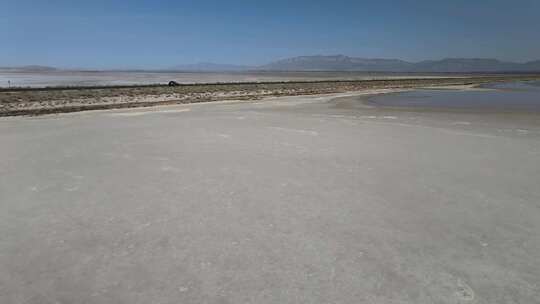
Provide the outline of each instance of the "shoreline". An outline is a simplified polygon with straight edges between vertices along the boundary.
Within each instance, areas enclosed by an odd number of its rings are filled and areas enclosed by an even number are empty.
[[[371,95],[394,93],[415,89],[445,89],[486,90],[477,86],[487,83],[513,81],[540,80],[540,74],[529,76],[481,77],[459,78],[442,78],[347,81],[286,82],[272,83],[226,83],[180,85],[175,87],[158,86],[126,87],[84,88],[55,89],[5,90],[0,91],[0,116],[32,116],[98,110],[136,108],[233,100],[259,100],[270,97],[301,96],[307,96],[354,92],[355,96],[360,96],[366,100]]]
[[[387,111],[418,113],[435,113],[478,114],[506,115],[525,116],[539,116],[540,112],[523,109],[490,109],[482,107],[448,107],[426,106],[408,106],[386,105],[379,104],[375,102],[370,101],[371,98],[381,95],[386,95],[397,94],[414,91],[427,90],[439,90],[460,91],[464,92],[473,91],[481,92],[498,91],[502,91],[499,89],[485,88],[479,87],[483,84],[476,84],[472,85],[456,85],[429,87],[421,87],[406,89],[398,89],[385,92],[366,92],[366,94],[360,94],[352,96],[336,97],[332,101],[337,108],[350,109],[360,109],[378,111]]]

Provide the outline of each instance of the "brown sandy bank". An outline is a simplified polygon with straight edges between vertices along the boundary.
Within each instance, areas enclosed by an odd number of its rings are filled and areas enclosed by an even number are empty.
[[[181,85],[176,87],[158,86],[78,87],[30,89],[0,89],[0,116],[36,115],[106,109],[156,106],[163,105],[205,102],[220,100],[255,100],[265,97],[307,95],[363,91],[377,89],[405,89],[421,87],[436,87],[447,86],[476,85],[489,82],[539,79],[540,75],[529,75],[525,76],[511,75],[501,76],[484,76],[460,78],[438,78],[347,81],[284,82],[250,83],[225,83]]]

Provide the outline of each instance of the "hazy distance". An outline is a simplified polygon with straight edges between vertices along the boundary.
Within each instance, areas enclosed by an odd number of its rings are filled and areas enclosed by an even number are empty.
[[[304,1],[171,1],[167,0],[126,2],[96,1],[38,1],[22,0],[3,3],[0,12],[0,39],[5,42],[0,49],[0,66],[16,66],[37,65],[76,69],[164,69],[203,62],[252,67],[299,56],[343,54],[356,58],[373,58],[398,59],[410,62],[448,58],[489,58],[520,63],[537,60],[540,53],[540,42],[538,38],[540,2],[535,0],[501,1],[426,1]]]

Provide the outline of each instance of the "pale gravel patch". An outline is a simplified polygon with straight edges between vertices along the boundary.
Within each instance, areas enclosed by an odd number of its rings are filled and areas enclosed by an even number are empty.
[[[174,110],[159,110],[141,111],[133,112],[115,113],[111,113],[108,115],[113,116],[119,116],[128,117],[145,115],[150,114],[174,113],[176,113],[187,112],[191,110],[189,109],[178,109]]]

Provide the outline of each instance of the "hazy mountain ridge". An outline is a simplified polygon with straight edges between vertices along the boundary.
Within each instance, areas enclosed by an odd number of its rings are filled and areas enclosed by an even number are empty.
[[[362,72],[417,72],[448,73],[487,72],[491,73],[500,72],[540,72],[540,60],[531,61],[524,63],[507,62],[495,59],[483,58],[447,58],[439,60],[428,60],[417,62],[410,62],[398,59],[368,58],[351,57],[342,55],[317,55],[313,56],[298,56],[275,61],[261,66],[252,66],[204,62],[192,64],[177,65],[165,70],[154,70],[168,72],[176,71],[193,72],[231,72],[254,71],[339,71]],[[53,67],[36,65],[15,67],[0,67],[0,71],[17,72],[53,72],[62,70]],[[131,71],[125,69],[121,71]]]
[[[57,69],[53,67],[36,65],[28,65],[28,66],[8,67],[0,67],[0,70],[11,71],[31,72],[39,72],[56,71]]]
[[[540,60],[523,63],[504,62],[496,59],[476,58],[447,58],[439,60],[428,60],[414,63],[396,59],[381,59],[359,58],[351,57],[340,55],[332,56],[303,56],[279,60],[263,66],[258,69],[271,70],[294,71],[356,71],[389,72],[525,72],[540,71]]]
[[[376,59],[350,57],[342,55],[324,56],[317,55],[319,56],[304,56],[289,58],[277,61],[258,67],[259,69],[268,70],[286,70],[309,71],[328,70],[351,71],[386,71],[390,70],[397,71],[404,71],[411,68],[412,64],[402,60],[394,59]]]
[[[187,64],[175,66],[169,69],[175,71],[186,71],[201,72],[224,71],[224,72],[229,71],[241,71],[253,69],[253,67],[241,65],[225,64],[220,64],[208,62],[201,62],[194,64]]]

